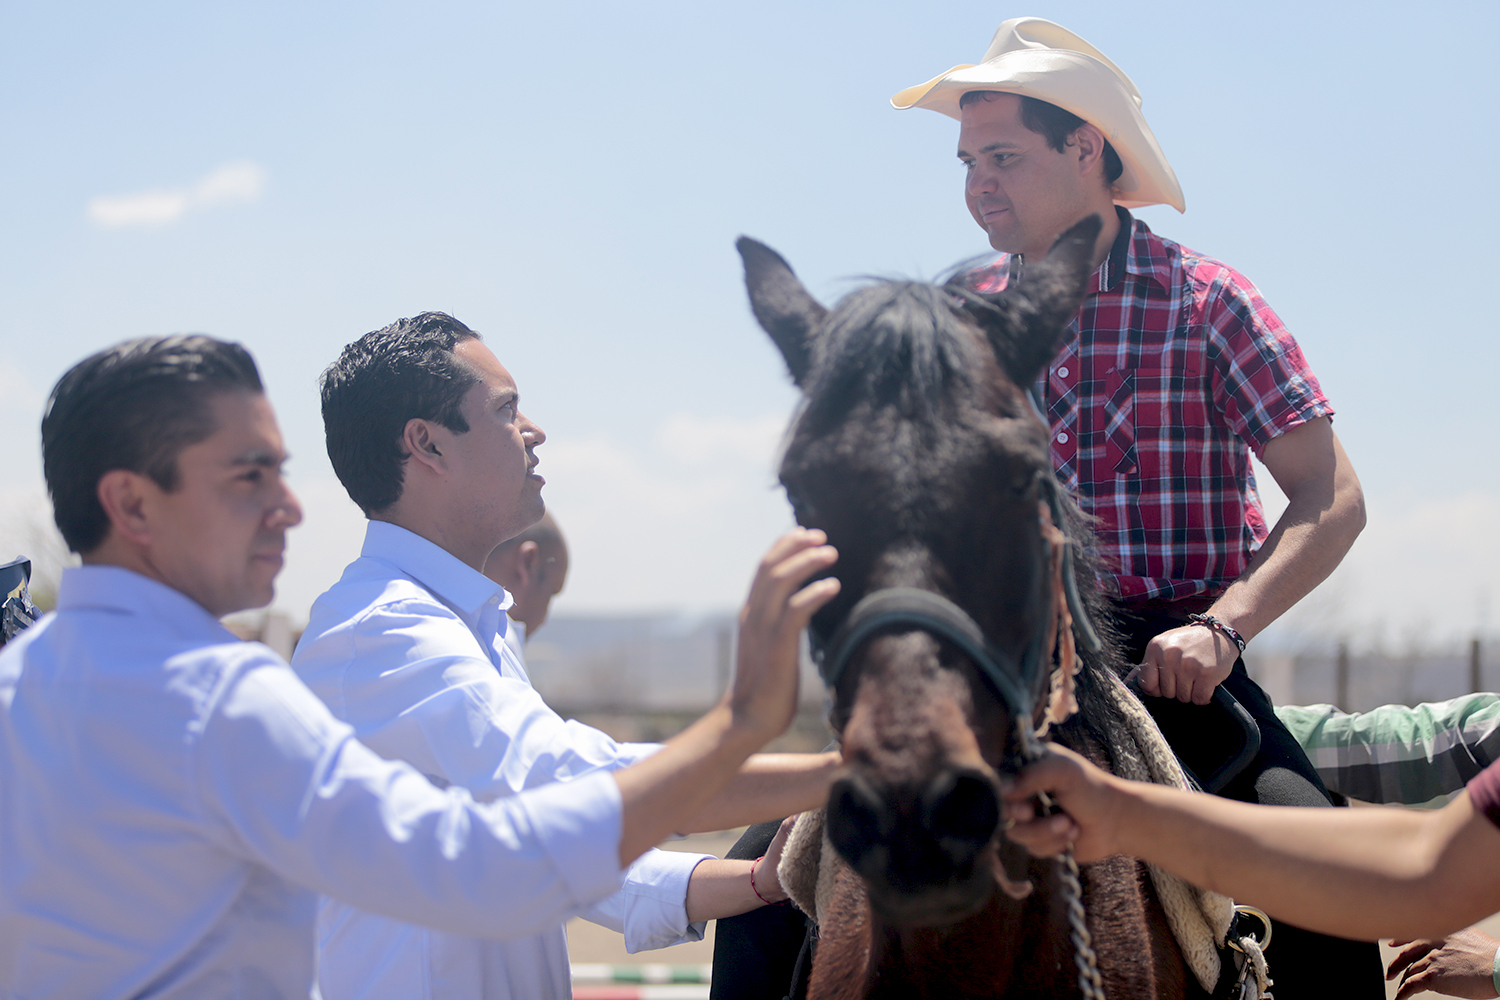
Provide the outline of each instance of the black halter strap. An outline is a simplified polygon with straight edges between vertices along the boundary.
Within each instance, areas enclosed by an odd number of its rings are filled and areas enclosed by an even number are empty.
[[[830,691],[835,688],[858,647],[877,634],[898,631],[922,630],[950,643],[970,658],[1012,713],[1030,719],[1034,705],[1031,692],[1044,655],[1045,627],[1037,631],[1020,664],[990,644],[975,621],[954,603],[935,592],[913,588],[890,588],[872,592],[857,603],[818,656],[819,672]]]
[[[885,632],[922,630],[947,641],[969,657],[1012,713],[1030,719],[1034,707],[1031,691],[1036,687],[1043,660],[1053,652],[1044,648],[1048,628],[1045,622],[1036,630],[1019,665],[1009,655],[993,647],[973,618],[951,601],[932,591],[898,587],[873,591],[858,602],[826,643],[813,642],[813,651],[822,679],[833,692],[857,649],[870,638]],[[1080,596],[1075,578],[1072,539],[1063,540],[1061,578],[1075,638],[1085,650],[1095,654],[1103,648]],[[1062,487],[1051,473],[1037,473],[1053,524],[1060,529],[1065,525]]]

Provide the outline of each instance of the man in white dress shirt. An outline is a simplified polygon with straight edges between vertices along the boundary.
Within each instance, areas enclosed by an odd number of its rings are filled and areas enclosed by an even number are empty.
[[[59,529],[84,565],[64,572],[56,610],[0,650],[0,997],[281,998],[313,993],[315,900],[320,892],[402,919],[495,938],[534,933],[619,890],[622,867],[673,830],[701,827],[705,807],[751,752],[785,727],[795,706],[797,632],[836,588],[821,582],[797,591],[800,580],[827,569],[835,555],[814,534],[788,535],[774,546],[751,585],[734,691],[718,707],[641,766],[580,776],[480,806],[462,789],[439,790],[409,766],[365,749],[269,648],[236,640],[216,619],[270,601],[288,530],[302,515],[283,477],[284,446],[253,361],[240,346],[190,335],[132,341],[98,353],[71,369],[53,390],[42,425],[44,470]]]
[[[533,525],[544,513],[535,449],[546,435],[520,412],[515,381],[473,331],[444,313],[425,313],[366,335],[348,346],[322,378],[322,406],[330,460],[350,496],[370,519],[361,556],[317,602],[291,663],[310,688],[377,753],[409,762],[438,783],[461,786],[481,801],[499,800],[544,784],[575,781],[647,759],[659,751],[655,744],[620,744],[598,730],[557,716],[533,690],[520,660],[505,643],[510,595],[481,571],[496,545]],[[319,914],[320,984],[325,1000],[383,997],[541,1000],[572,995],[563,921],[530,938],[495,942],[400,923],[337,900],[324,900]],[[744,862],[652,850],[631,866],[622,891],[583,915],[622,931],[631,951],[700,938],[706,918],[733,915],[782,897],[773,874]],[[709,809],[719,829],[775,818],[823,803],[838,758],[836,754],[776,754],[753,757]]]

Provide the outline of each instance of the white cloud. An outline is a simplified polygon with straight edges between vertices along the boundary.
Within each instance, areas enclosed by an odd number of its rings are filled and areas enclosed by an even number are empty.
[[[192,190],[192,200],[195,206],[206,207],[214,205],[253,201],[258,198],[265,184],[266,174],[265,169],[253,162],[242,161],[222,165],[194,184]]]
[[[116,196],[99,196],[90,200],[87,207],[88,218],[103,228],[147,227],[166,225],[176,221],[190,211],[221,205],[255,201],[265,186],[266,172],[260,165],[246,160],[222,165],[187,186],[169,189],[157,189]]]
[[[90,219],[98,225],[107,228],[119,228],[137,226],[158,226],[175,221],[185,213],[189,205],[189,196],[184,190],[171,191],[155,190],[120,196],[101,196],[90,200],[87,210]]]

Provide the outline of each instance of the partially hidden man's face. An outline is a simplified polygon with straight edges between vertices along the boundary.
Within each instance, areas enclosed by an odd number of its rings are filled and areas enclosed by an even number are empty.
[[[987,232],[991,246],[1001,252],[1044,255],[1063,231],[1096,209],[1091,195],[1097,195],[1101,182],[1096,176],[1079,172],[1075,145],[1067,144],[1061,153],[1051,148],[1044,136],[1029,129],[1020,121],[1020,98],[1012,94],[996,93],[972,100],[962,108],[958,155],[966,168],[965,200],[972,217]]]
[[[538,521],[546,510],[540,492],[546,481],[533,471],[539,462],[533,450],[547,439],[545,433],[520,412],[518,391],[514,379],[482,341],[468,340],[459,343],[453,351],[477,372],[481,380],[465,394],[460,408],[470,430],[461,434],[445,433],[444,455],[449,456],[453,487],[463,499],[465,517],[498,540],[516,535]]]
[[[564,588],[569,567],[569,556],[565,546],[550,544],[542,546],[538,554],[537,567],[529,592],[523,596],[516,595],[516,606],[511,613],[512,618],[526,622],[528,639],[542,628],[548,618],[551,602]]]
[[[151,529],[145,555],[161,580],[196,601],[215,617],[268,604],[274,596],[274,580],[283,565],[287,529],[302,521],[302,509],[282,474],[287,455],[272,407],[263,394],[230,390],[211,397],[208,403],[216,429],[208,438],[182,450],[177,457],[177,488],[163,492],[147,477],[141,477],[143,509]]]

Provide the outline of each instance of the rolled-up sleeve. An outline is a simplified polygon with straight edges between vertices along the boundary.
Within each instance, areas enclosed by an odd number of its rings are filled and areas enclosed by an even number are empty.
[[[630,953],[661,948],[689,941],[702,940],[707,921],[689,922],[685,907],[688,884],[695,867],[710,855],[652,849],[639,858],[627,870],[623,888],[617,893],[580,913],[583,918],[620,932]]]
[[[365,747],[283,665],[270,661],[236,672],[218,694],[193,747],[204,811],[228,849],[293,881],[366,910],[456,933],[499,939],[534,933],[553,926],[620,889],[621,800],[615,779],[603,771],[478,805],[464,789],[439,790],[406,763],[383,759]]]

